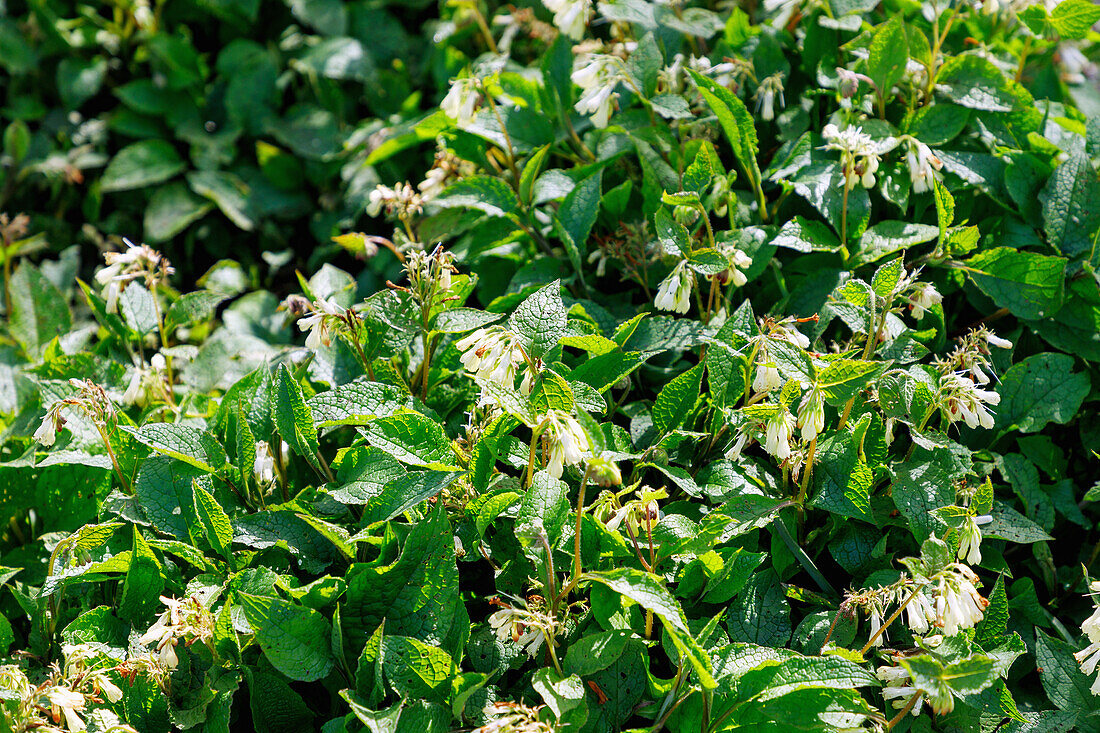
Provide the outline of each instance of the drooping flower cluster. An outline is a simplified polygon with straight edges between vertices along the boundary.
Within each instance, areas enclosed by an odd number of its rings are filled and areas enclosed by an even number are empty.
[[[967,516],[964,520],[963,524],[959,531],[960,541],[957,557],[971,565],[976,565],[980,563],[982,558],[979,547],[982,539],[980,526],[990,523],[993,519],[991,515]]]
[[[687,260],[681,260],[660,284],[654,302],[656,308],[683,314],[687,313],[690,308],[691,298],[696,281],[695,273],[688,265]]]
[[[980,389],[970,377],[957,373],[948,373],[941,378],[939,388],[943,400],[944,412],[949,422],[963,421],[969,427],[973,429],[980,426],[987,429],[993,429],[995,422],[992,414],[986,405],[996,406],[1000,401],[1000,396],[997,392]]]
[[[1100,605],[1093,612],[1080,626],[1090,644],[1073,656],[1079,664],[1082,673],[1088,676],[1094,673],[1100,660]],[[1094,581],[1089,584],[1090,593],[1094,597],[1094,604],[1096,594],[1100,594],[1100,581]],[[1090,689],[1093,695],[1100,695],[1100,676],[1099,674]]]
[[[582,95],[574,106],[578,114],[589,115],[594,126],[601,129],[607,126],[611,112],[618,95],[615,89],[622,78],[623,63],[619,58],[608,54],[591,54],[586,57],[579,57],[577,66],[571,75],[571,79],[582,91]]]
[[[540,611],[538,602],[528,603],[526,608],[511,605],[495,598],[492,602],[502,608],[489,616],[489,624],[500,641],[505,642],[510,641],[521,646],[526,653],[534,658],[548,637],[552,638],[558,624],[553,618]]]
[[[942,162],[931,150],[927,145],[912,137],[906,137],[906,163],[912,183],[912,189],[914,193],[923,193],[931,190],[938,172],[943,166]]]
[[[447,116],[456,121],[459,127],[464,127],[473,121],[480,95],[480,85],[478,79],[473,77],[461,77],[453,79],[448,92],[440,103],[440,108]],[[373,205],[374,199],[373,193],[371,200]]]
[[[73,378],[69,380],[70,386],[77,390],[76,394],[54,402],[50,407],[33,437],[40,444],[49,447],[55,443],[57,434],[63,429],[66,423],[61,411],[74,407],[100,427],[106,426],[107,422],[115,417],[116,409],[103,387],[89,380]]]
[[[122,239],[127,248],[121,252],[104,252],[105,267],[96,273],[95,279],[103,287],[102,296],[106,303],[106,310],[110,313],[117,313],[118,300],[126,285],[141,278],[149,290],[153,290],[158,284],[166,283],[168,279],[175,271],[168,260],[160,253],[144,244],[134,245],[129,239]]]
[[[526,360],[519,336],[511,331],[499,326],[489,326],[474,331],[457,342],[455,347],[463,353],[459,360],[464,368],[479,382],[492,382],[514,389],[517,370]],[[525,368],[519,391],[529,395],[534,377],[529,368]],[[494,400],[483,392],[481,404],[491,404]]]
[[[371,216],[378,216],[383,210],[388,214],[395,214],[402,220],[408,219],[422,212],[424,200],[420,193],[412,186],[408,182],[396,184],[393,188],[380,183],[369,195],[369,202],[365,211]]]
[[[584,462],[591,451],[590,439],[576,418],[569,414],[557,409],[550,409],[540,422],[543,439],[549,448],[548,474],[560,479],[565,465],[575,465]]]
[[[784,96],[783,77],[782,72],[777,72],[761,80],[756,93],[756,108],[761,118],[766,121],[772,121],[775,116],[775,104],[778,99],[779,109],[785,106]]]
[[[543,0],[543,5],[554,14],[553,22],[562,33],[571,38],[578,41],[582,39],[592,14],[592,0]]]
[[[904,709],[910,700],[918,691],[913,685],[908,670],[901,666],[890,666],[885,665],[877,667],[876,676],[883,684],[882,695],[896,711]],[[911,710],[912,716],[918,716],[922,707],[922,700],[919,698]]]
[[[169,669],[174,669],[178,664],[177,646],[182,643],[188,646],[196,641],[207,642],[213,637],[214,620],[208,608],[196,597],[178,599],[162,596],[160,600],[167,608],[156,621],[136,642],[143,646],[153,645],[153,650],[162,664]]]
[[[877,141],[863,131],[860,127],[850,126],[841,131],[835,124],[830,123],[823,129],[822,133],[827,142],[825,149],[840,151],[841,155],[842,170],[845,177],[846,185],[849,189],[854,188],[857,184],[869,189],[875,185],[875,175],[880,165],[882,155],[895,147],[898,141],[892,137]]]

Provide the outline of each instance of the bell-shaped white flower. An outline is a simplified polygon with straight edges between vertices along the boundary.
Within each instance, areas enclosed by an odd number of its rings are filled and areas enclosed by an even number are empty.
[[[765,450],[781,461],[786,460],[791,454],[790,442],[795,423],[795,418],[785,407],[781,407],[767,419],[765,429]]]
[[[478,81],[474,78],[465,77],[452,80],[449,90],[441,102],[440,107],[447,116],[455,121],[459,127],[464,127],[473,121],[477,103],[479,98]]]
[[[806,394],[800,405],[797,422],[797,426],[801,431],[802,441],[809,442],[824,430],[825,423],[824,400],[824,393],[815,387]]]
[[[912,297],[911,308],[913,317],[917,320],[921,320],[925,314],[934,306],[942,302],[942,296],[932,284],[928,283],[917,283],[912,293]]]
[[[575,417],[559,410],[551,409],[542,420],[544,430],[543,435],[549,447],[550,456],[547,466],[548,474],[560,479],[565,465],[575,465],[585,461],[591,450],[591,445],[587,434]]]
[[[592,12],[592,5],[591,0],[543,0],[543,4],[554,14],[553,20],[554,24],[562,33],[576,41],[582,40]]]
[[[938,157],[934,155],[929,147],[920,141],[910,137],[907,141],[906,163],[912,183],[912,189],[914,193],[922,193],[932,190],[938,170],[942,169],[943,163]]]
[[[614,56],[599,54],[593,54],[587,57],[587,61],[575,69],[571,76],[572,81],[582,89],[582,94],[574,106],[578,113],[590,116],[594,126],[601,129],[607,126],[614,102],[618,95],[614,90],[622,76],[622,62]]]
[[[660,283],[654,303],[656,308],[660,310],[670,311],[685,314],[690,309],[691,297],[695,283],[695,275],[688,265],[686,260],[681,260],[667,277]]]
[[[960,538],[960,544],[958,550],[958,558],[971,565],[978,565],[981,561],[981,554],[979,548],[982,537],[980,526],[992,522],[992,515],[983,515],[975,517],[969,516],[965,518],[963,525],[959,530]]]
[[[305,343],[306,347],[314,350],[318,349],[323,345],[327,346],[331,344],[331,318],[344,316],[345,309],[333,301],[325,299],[313,302],[312,307],[312,314],[298,321],[298,327],[300,331],[309,331]]]

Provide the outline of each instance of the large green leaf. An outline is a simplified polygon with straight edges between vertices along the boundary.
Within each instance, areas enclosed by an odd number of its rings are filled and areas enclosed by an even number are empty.
[[[1024,432],[1038,432],[1050,422],[1066,423],[1076,414],[1090,389],[1090,379],[1086,373],[1074,371],[1074,359],[1069,355],[1056,353],[1042,353],[1030,357],[1014,365],[1005,373],[997,389],[1002,399],[996,410],[996,426],[1000,429],[1016,428]]]
[[[334,659],[330,643],[331,629],[328,621],[317,611],[279,598],[237,593],[236,597],[266,657],[276,669],[291,679],[306,682],[323,679],[333,667]]]
[[[171,144],[162,140],[145,140],[128,146],[119,151],[111,160],[106,169],[101,180],[101,187],[104,192],[122,191],[149,186],[168,180],[185,169],[186,165]]]

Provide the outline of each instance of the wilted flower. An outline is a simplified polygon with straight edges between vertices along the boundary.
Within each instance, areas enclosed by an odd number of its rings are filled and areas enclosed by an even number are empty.
[[[529,614],[525,610],[508,607],[495,612],[489,617],[489,624],[494,630],[498,639],[502,641],[510,640],[520,645],[533,659],[544,642],[544,636],[540,627],[529,624]]]
[[[613,91],[621,78],[622,62],[614,56],[603,54],[590,54],[584,64],[572,72],[571,80],[584,91],[574,107],[578,113],[591,116],[593,125],[599,129],[607,126],[614,102],[618,95]]]
[[[558,728],[542,720],[540,713],[544,706],[532,707],[518,703],[506,702],[502,701],[493,703],[485,707],[483,712],[489,720],[486,724],[473,730],[472,733],[554,733]]]
[[[380,184],[369,194],[369,202],[365,210],[371,216],[378,216],[384,208],[389,215],[396,213],[399,218],[408,218],[420,213],[423,208],[423,197],[407,182],[397,184],[391,187]]]
[[[695,276],[693,271],[689,268],[686,260],[681,260],[667,277],[660,283],[654,303],[659,310],[671,311],[683,314],[689,310],[691,297],[695,283]]]
[[[479,98],[479,81],[475,78],[467,77],[453,79],[447,94],[440,103],[440,107],[447,116],[455,120],[459,127],[463,127],[473,121],[476,108]]]
[[[543,4],[554,14],[553,21],[560,31],[574,40],[582,40],[591,14],[591,0],[543,0]]]
[[[137,643],[144,646],[153,645],[159,662],[169,669],[174,669],[178,664],[178,657],[174,648],[182,642],[187,645],[195,641],[207,641],[213,636],[213,619],[208,609],[195,597],[180,599],[161,596],[160,599],[167,607],[154,624],[138,639]]]
[[[104,252],[105,267],[95,274],[96,281],[103,286],[102,296],[106,302],[106,310],[110,313],[117,313],[118,299],[127,284],[137,279],[143,279],[150,290],[158,283],[166,282],[168,277],[176,271],[163,255],[144,244],[135,246],[130,240],[123,238],[126,249],[122,252]]]

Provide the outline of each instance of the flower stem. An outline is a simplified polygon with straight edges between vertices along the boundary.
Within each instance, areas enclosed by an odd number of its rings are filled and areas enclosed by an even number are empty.
[[[925,585],[919,585],[909,595],[899,606],[886,620],[878,630],[870,637],[868,641],[860,650],[860,654],[866,654],[874,643],[900,615],[906,607],[923,589]]]
[[[899,711],[898,714],[887,723],[886,729],[891,730],[904,719],[905,716],[910,713],[924,693],[921,691],[917,691],[910,699],[904,708]]]

